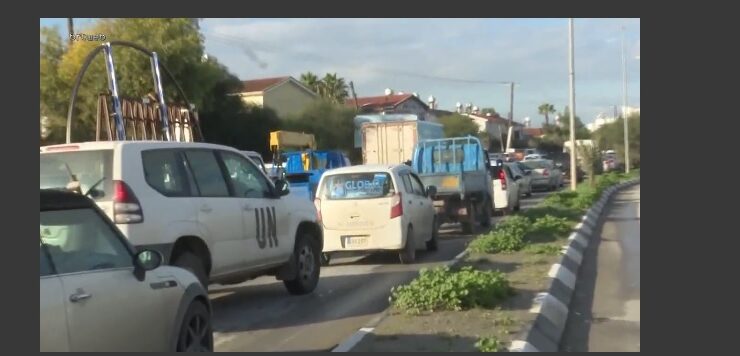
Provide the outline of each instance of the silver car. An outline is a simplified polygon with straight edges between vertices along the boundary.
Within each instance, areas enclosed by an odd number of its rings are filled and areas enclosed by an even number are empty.
[[[132,246],[92,201],[79,194],[63,191],[41,190],[40,233],[40,351],[213,351],[213,339],[211,321],[211,308],[206,291],[193,274],[181,268],[160,265],[162,257],[159,253],[146,250],[135,252]]]
[[[520,162],[525,166],[532,170],[531,177],[531,186],[534,188],[542,188],[553,191],[562,186],[563,184],[563,178],[561,170],[554,164],[552,160],[540,159],[535,160],[527,160]]]

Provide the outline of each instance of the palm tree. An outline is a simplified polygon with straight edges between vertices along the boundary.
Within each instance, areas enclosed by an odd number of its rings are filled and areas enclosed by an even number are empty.
[[[335,103],[340,104],[344,103],[344,102],[349,95],[348,88],[347,84],[343,78],[338,77],[336,73],[327,73],[321,81],[323,84],[324,92],[322,96],[327,99]]]
[[[538,107],[539,113],[540,114],[545,116],[545,126],[549,126],[549,114],[555,113],[556,111],[553,105],[547,103],[543,103]]]
[[[321,83],[317,76],[313,73],[311,71],[301,74],[300,79],[301,82],[308,87],[313,90],[318,94],[322,96],[321,89]]]

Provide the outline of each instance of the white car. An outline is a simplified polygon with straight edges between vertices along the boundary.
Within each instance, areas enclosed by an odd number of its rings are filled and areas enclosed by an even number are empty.
[[[225,146],[203,143],[140,141],[109,141],[80,143],[42,147],[40,157],[40,188],[74,188],[93,197],[97,204],[135,246],[160,251],[165,258],[164,262],[191,270],[205,286],[211,283],[234,284],[262,275],[274,275],[283,282],[290,293],[299,294],[312,292],[318,282],[322,235],[316,210],[310,201],[287,196],[289,191],[285,182],[279,179],[274,184],[254,163],[238,150]]]
[[[491,167],[492,187],[495,211],[505,215],[510,212],[520,210],[520,201],[521,195],[519,185],[512,171],[510,162],[499,165],[494,162]]]
[[[324,252],[326,256],[325,263],[329,263],[330,253],[341,251],[398,251],[401,263],[411,263],[415,261],[417,249],[437,250],[438,239],[438,225],[431,197],[436,193],[436,187],[424,187],[419,177],[406,165],[362,165],[335,169],[325,172],[320,181],[315,203],[320,215],[324,233]]]
[[[136,251],[93,201],[79,194],[62,191],[40,190],[40,351],[66,352],[122,352],[213,351],[213,336],[211,324],[211,308],[206,290],[192,273],[180,268],[160,265],[162,257],[159,253],[148,250]]]

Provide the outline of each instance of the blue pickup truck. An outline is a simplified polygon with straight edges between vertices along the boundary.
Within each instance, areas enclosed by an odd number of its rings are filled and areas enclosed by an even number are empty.
[[[492,195],[492,180],[489,169],[488,154],[483,148],[478,138],[471,136],[440,139],[422,140],[415,146],[412,162],[412,166],[422,180],[425,186],[435,186],[437,190],[434,203],[440,222],[460,222],[464,232],[468,233],[472,232],[477,222],[484,226],[490,226],[494,209]]]

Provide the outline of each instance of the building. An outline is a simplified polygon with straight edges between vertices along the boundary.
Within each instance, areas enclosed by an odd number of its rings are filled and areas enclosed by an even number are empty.
[[[415,95],[411,94],[389,94],[389,95],[366,97],[360,97],[356,99],[350,98],[345,101],[345,105],[349,107],[357,108],[360,114],[415,114],[420,120],[427,121],[436,121],[436,117],[428,105]]]
[[[243,81],[240,92],[234,94],[240,96],[247,105],[251,105],[273,109],[281,119],[302,112],[305,108],[319,98],[318,94],[292,77],[287,76],[285,77],[267,78]]]
[[[591,132],[593,132],[597,130],[603,126],[604,125],[613,123],[617,120],[613,116],[611,117],[605,116],[603,113],[598,115],[594,122],[585,125],[587,129]]]
[[[523,129],[523,131],[524,135],[528,137],[535,138],[539,138],[544,137],[545,133],[543,128],[535,128],[527,127]]]
[[[496,114],[469,113],[471,114],[461,114],[471,118],[481,129],[480,131],[488,133],[488,137],[498,140],[507,135],[508,131],[509,120],[502,117]],[[512,135],[512,140],[520,140],[524,138],[524,131],[525,125],[515,121],[512,121],[513,130]]]

